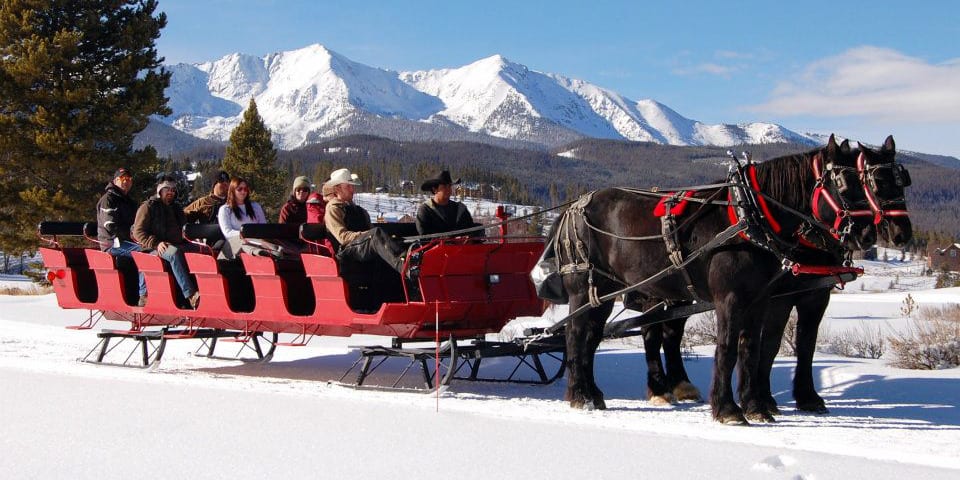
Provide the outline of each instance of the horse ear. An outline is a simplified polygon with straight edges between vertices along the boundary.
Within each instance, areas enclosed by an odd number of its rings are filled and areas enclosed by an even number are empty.
[[[888,151],[895,152],[896,149],[894,141],[892,135],[889,135],[885,140],[885,141],[882,148],[884,151]]]
[[[836,143],[835,136],[831,134],[828,141],[826,148],[828,157],[831,158],[835,157],[837,148],[838,148]]]
[[[848,155],[849,154],[851,149],[850,145],[849,140],[845,139],[840,145],[840,150],[844,155]]]

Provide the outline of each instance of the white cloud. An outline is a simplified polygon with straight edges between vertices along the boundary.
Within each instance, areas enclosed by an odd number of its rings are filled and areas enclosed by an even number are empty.
[[[765,103],[749,107],[750,110],[785,116],[850,117],[861,117],[882,121],[894,120],[899,124],[960,122],[960,58],[934,64],[890,49],[868,46],[862,46],[809,64],[793,78],[781,82],[771,93],[771,99]]]
[[[696,65],[683,67],[677,67],[672,70],[673,73],[679,75],[691,75],[704,73],[726,77],[738,70],[738,68],[733,66],[723,65],[717,63],[707,62]]]

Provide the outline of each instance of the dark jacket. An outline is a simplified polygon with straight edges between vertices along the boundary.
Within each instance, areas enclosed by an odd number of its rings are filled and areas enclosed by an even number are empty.
[[[175,202],[166,206],[159,197],[155,196],[141,204],[136,213],[132,234],[143,250],[155,250],[160,242],[166,242],[174,244],[181,244],[185,242],[182,235],[182,228],[186,221],[182,208]]]
[[[290,198],[282,207],[279,214],[279,223],[285,223],[302,224],[307,222],[307,215],[306,204],[299,202],[292,196]]]
[[[212,223],[217,223],[218,219],[217,217],[220,207],[225,204],[226,198],[218,197],[212,193],[196,200],[183,209],[187,223],[201,223],[205,224]]]
[[[423,235],[442,233],[457,230],[471,228],[475,226],[471,215],[463,203],[450,200],[446,206],[437,205],[432,198],[425,201],[418,209],[416,217],[416,223],[418,234]],[[471,232],[469,236],[479,236],[483,234],[482,229],[475,232]]]
[[[326,206],[324,224],[333,241],[336,250],[358,238],[364,232],[372,228],[368,212],[358,205],[351,203],[346,203],[337,198],[332,198]]]
[[[128,194],[111,182],[97,203],[97,210],[98,240],[101,250],[105,250],[113,246],[114,239],[118,238],[122,241],[131,241],[131,231],[137,211],[137,204]]]

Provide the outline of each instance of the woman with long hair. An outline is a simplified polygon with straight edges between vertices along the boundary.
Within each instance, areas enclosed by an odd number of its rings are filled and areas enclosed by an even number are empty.
[[[250,200],[252,192],[249,182],[242,178],[234,177],[230,182],[225,203],[218,212],[218,222],[226,240],[221,255],[225,258],[230,259],[235,258],[240,251],[243,243],[240,237],[240,229],[242,225],[249,223],[266,223],[265,215],[260,205]]]

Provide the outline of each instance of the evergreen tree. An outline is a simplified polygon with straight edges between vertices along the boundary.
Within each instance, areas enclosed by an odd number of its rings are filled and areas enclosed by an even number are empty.
[[[5,0],[0,7],[0,225],[0,248],[7,251],[31,250],[36,247],[35,226],[41,220],[93,220],[95,205],[113,171],[122,166],[136,171],[156,161],[153,148],[135,152],[132,147],[133,136],[145,128],[150,114],[169,115],[163,93],[171,75],[161,67],[162,58],[158,57],[154,44],[166,22],[165,13],[155,14],[156,0]]]
[[[254,200],[258,201],[264,209],[269,220],[275,217],[288,192],[286,186],[286,173],[278,168],[276,164],[277,152],[274,148],[270,133],[259,114],[255,101],[251,99],[241,122],[231,133],[230,140],[222,163],[223,169],[233,176],[241,177],[249,181],[254,190]]]

